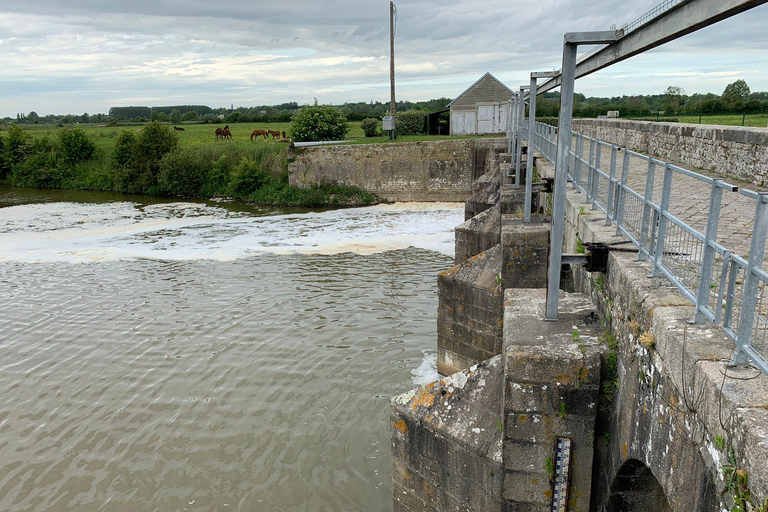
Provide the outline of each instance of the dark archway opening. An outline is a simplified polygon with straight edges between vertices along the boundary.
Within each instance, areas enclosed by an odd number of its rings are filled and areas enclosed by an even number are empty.
[[[605,508],[606,512],[673,512],[660,484],[645,464],[635,459],[630,459],[622,465],[611,486],[610,498]]]

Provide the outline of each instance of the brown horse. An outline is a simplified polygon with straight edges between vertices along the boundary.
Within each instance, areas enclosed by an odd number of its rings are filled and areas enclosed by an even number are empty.
[[[185,131],[185,129],[180,127],[174,126],[173,125],[173,129],[176,131]]]
[[[255,137],[257,140],[259,136],[263,136],[265,140],[267,139],[268,131],[266,130],[255,129],[252,133],[249,140],[253,141]]]
[[[225,126],[224,130],[223,128],[222,138],[226,140],[232,141],[232,134],[228,127],[229,126]]]
[[[267,132],[272,138],[272,140],[275,140],[281,138],[281,132],[279,131],[271,130],[267,130]]]
[[[224,130],[222,128],[218,127],[215,130],[215,137],[218,141],[219,138],[223,138],[223,134]]]

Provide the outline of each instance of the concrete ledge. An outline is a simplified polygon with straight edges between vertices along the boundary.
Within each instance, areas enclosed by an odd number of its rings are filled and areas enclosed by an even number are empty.
[[[411,512],[431,510],[504,511],[501,495],[503,472],[501,466],[501,411],[500,407],[503,381],[501,355],[485,362],[419,389],[411,391],[392,400],[391,407],[394,500],[394,510]]]
[[[540,289],[506,289],[505,294],[504,345],[505,384],[504,391],[504,442],[503,459],[505,471],[504,496],[510,505],[539,507],[549,505],[552,500],[552,485],[547,469],[547,460],[554,461],[554,450],[558,437],[570,438],[573,446],[569,506],[570,511],[589,511],[594,438],[601,365],[597,339],[600,327],[591,302],[586,296],[562,293],[559,322],[548,322],[543,319],[547,291]]]
[[[497,245],[501,242],[500,229],[500,208],[497,204],[491,208],[482,212],[466,221],[455,228],[455,259],[456,263],[460,263]]]
[[[550,229],[551,218],[545,216],[532,216],[530,223],[525,223],[521,217],[504,215],[501,218],[501,234],[502,254],[501,277],[503,288],[546,288],[546,280],[547,259],[549,247]]]

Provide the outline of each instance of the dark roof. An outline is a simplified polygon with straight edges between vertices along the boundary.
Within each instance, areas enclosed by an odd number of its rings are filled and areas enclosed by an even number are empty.
[[[488,76],[509,91],[513,95],[516,93],[510,89],[504,84],[489,72],[486,72],[485,74],[459,95],[451,102],[446,106],[449,107],[460,98],[477,85],[481,81]]]

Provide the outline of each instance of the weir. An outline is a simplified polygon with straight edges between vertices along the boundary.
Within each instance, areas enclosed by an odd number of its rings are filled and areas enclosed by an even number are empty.
[[[606,271],[589,273],[577,264],[563,268],[559,306],[559,322],[544,321],[549,217],[532,215],[532,222],[524,223],[522,212],[501,203],[516,191],[512,183],[487,194],[498,202],[456,228],[456,265],[439,275],[438,370],[451,376],[392,401],[393,495],[395,511],[440,510],[551,510],[555,499],[556,440],[567,437],[572,444],[567,510],[727,510],[749,493],[751,502],[763,504],[768,496],[768,377],[755,369],[728,367],[733,345],[716,324],[689,324],[696,306],[664,277],[650,278],[652,263],[637,260],[637,250],[610,251]],[[565,205],[564,252],[577,254],[590,241],[621,248],[627,242],[586,200],[581,191],[568,190]],[[537,150],[535,166],[540,177],[553,174],[554,169]],[[546,191],[534,202],[549,203]],[[741,474],[746,480],[738,484],[733,474]],[[479,181],[487,191],[488,176]],[[503,163],[508,157],[503,154],[496,161]]]

